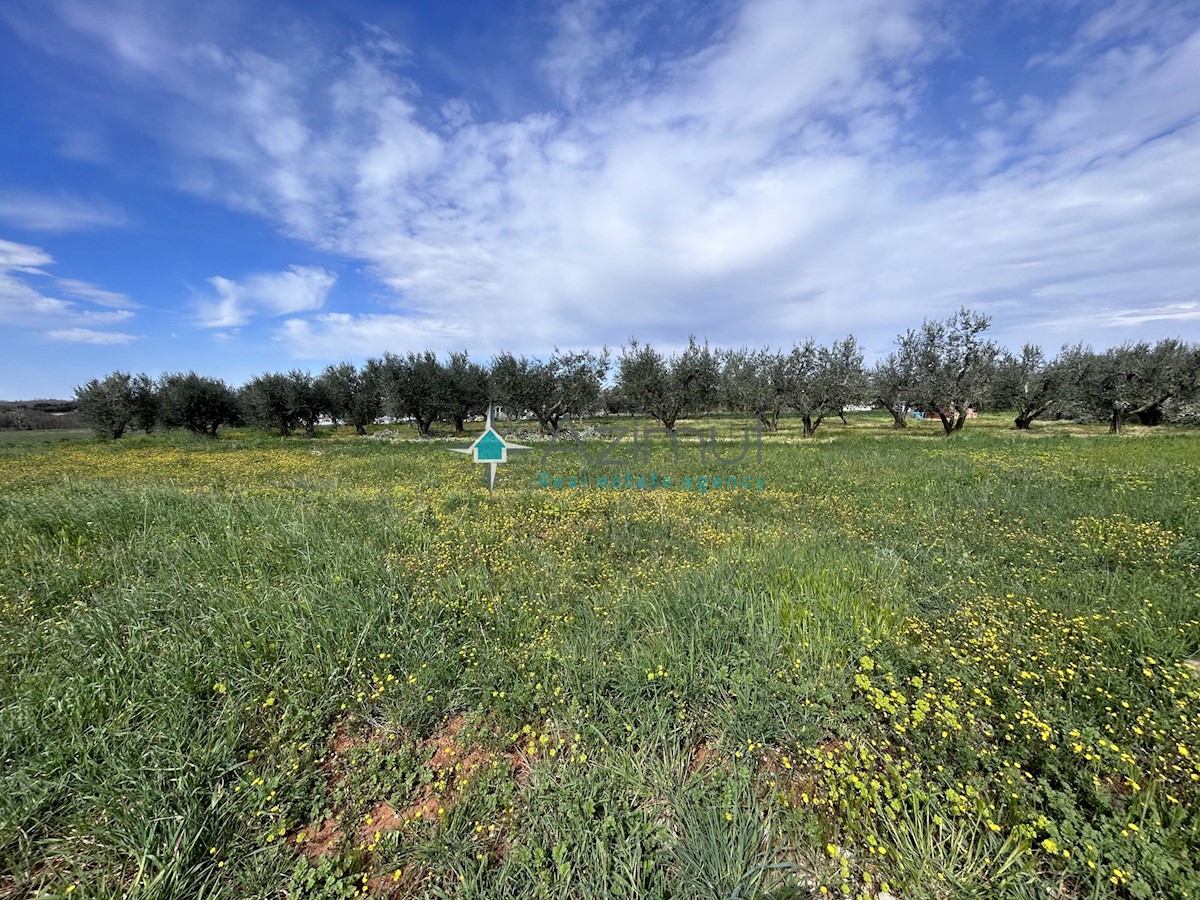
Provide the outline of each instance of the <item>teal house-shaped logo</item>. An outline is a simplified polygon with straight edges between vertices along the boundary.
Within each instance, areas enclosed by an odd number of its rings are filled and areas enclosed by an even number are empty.
[[[527,450],[532,448],[522,445],[512,444],[506,441],[492,427],[492,411],[489,405],[485,430],[468,448],[454,448],[452,452],[471,453],[474,463],[482,463],[488,465],[488,483],[489,493],[493,488],[497,465],[507,463],[509,450]]]
[[[473,452],[474,462],[479,463],[485,462],[502,463],[507,462],[507,446],[502,438],[493,429],[489,428],[468,448]]]

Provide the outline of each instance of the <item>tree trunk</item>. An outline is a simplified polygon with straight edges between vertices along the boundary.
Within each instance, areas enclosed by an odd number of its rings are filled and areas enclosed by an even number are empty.
[[[457,413],[452,416],[456,434],[462,434],[465,430],[465,417]]]
[[[939,409],[938,412],[938,416],[943,426],[945,435],[951,434],[954,429],[954,421],[948,417],[943,410]]]
[[[359,422],[355,422],[354,425],[356,432],[357,436],[366,436],[367,432],[365,424]]]
[[[1121,432],[1123,424],[1123,416],[1115,404],[1114,405],[1108,434],[1117,434]]]
[[[883,401],[879,401],[882,406],[891,414],[893,421],[891,428],[895,430],[907,429],[906,411],[902,405],[891,405]]]
[[[809,438],[813,436],[823,420],[823,416],[818,416],[815,420],[808,414],[802,414],[803,432],[803,438]]]
[[[1049,409],[1049,405],[1044,405],[1041,407],[1027,409],[1018,413],[1017,417],[1014,421],[1014,427],[1021,430],[1029,429],[1034,420]]]
[[[837,415],[843,425],[848,425],[847,421],[844,414],[844,410],[839,410]]]
[[[1156,426],[1162,423],[1163,413],[1161,405],[1157,403],[1147,405],[1135,410],[1139,423],[1145,426]]]
[[[955,412],[956,416],[954,422],[954,431],[957,432],[962,430],[965,424],[966,418],[966,407],[955,407]]]

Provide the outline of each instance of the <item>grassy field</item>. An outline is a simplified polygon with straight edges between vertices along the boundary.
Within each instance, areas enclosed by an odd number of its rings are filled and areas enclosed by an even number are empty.
[[[43,429],[39,430],[6,430],[0,431],[0,448],[7,449],[36,445],[41,445],[81,440],[88,440],[94,438],[94,432],[88,429]]]
[[[949,440],[930,422],[898,435],[867,414],[802,441],[793,422],[729,467],[685,439],[676,460],[661,436],[639,444],[637,461],[578,479],[578,453],[531,451],[501,467],[494,496],[454,443],[359,439],[341,433],[305,440],[231,432],[212,442],[171,435],[0,447],[0,898],[490,897],[1185,897],[1200,896],[1200,643],[1200,433],[1153,429],[1111,438],[1095,429],[1047,424],[1018,435],[1004,418],[980,419]],[[723,456],[736,456],[736,423],[719,422]],[[653,476],[671,487],[637,490],[637,476]]]

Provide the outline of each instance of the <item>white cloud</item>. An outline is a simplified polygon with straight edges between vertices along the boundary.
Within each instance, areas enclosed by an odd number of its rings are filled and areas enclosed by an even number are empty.
[[[973,145],[955,144],[924,115],[926,64],[947,48],[936,10],[914,0],[749,0],[738,4],[708,46],[649,63],[637,56],[629,28],[616,28],[587,0],[566,3],[539,67],[563,106],[510,121],[488,121],[464,100],[426,99],[413,82],[408,57],[376,28],[359,47],[285,52],[213,38],[190,38],[158,21],[154,8],[123,0],[114,16],[100,16],[81,3],[67,5],[67,23],[107,52],[129,84],[159,96],[146,132],[164,136],[183,185],[199,194],[269,218],[286,234],[360,261],[394,293],[395,313],[360,315],[324,307],[335,276],[318,268],[211,282],[215,295],[202,301],[201,322],[211,328],[236,328],[257,315],[287,316],[280,336],[305,354],[460,346],[541,350],[548,345],[617,343],[632,334],[668,341],[691,331],[728,343],[779,341],[855,331],[877,351],[918,319],[970,304],[1027,329],[1021,339],[1068,334],[1065,320],[1191,323],[1188,316],[1152,317],[1196,301],[1200,228],[1200,125],[1200,32],[1177,4],[1162,13],[1172,28],[1147,27],[1132,0],[1090,17],[1067,51],[1029,61],[1058,68],[1043,86],[1014,95],[1000,79],[978,77],[967,88],[987,119]]]
[[[637,25],[637,12],[627,11],[621,28],[606,24],[604,20],[605,7],[601,0],[566,0],[557,11],[557,32],[541,62],[541,68],[549,83],[569,108],[575,108],[586,102],[591,106],[596,95],[604,92],[602,85],[612,62],[627,62],[632,42],[632,31]]]
[[[0,325],[39,332],[45,335],[91,335],[90,343],[132,341],[132,336],[96,330],[96,326],[112,325],[132,319],[136,305],[125,296],[79,280],[54,278],[42,269],[55,261],[41,248],[0,239]],[[41,283],[58,290],[50,293]],[[55,341],[72,338],[54,337]]]
[[[0,239],[0,270],[17,269],[26,269],[48,265],[53,262],[52,257],[40,248]]]
[[[1034,148],[1053,155],[1054,169],[1088,166],[1105,157],[1117,157],[1134,151],[1145,143],[1195,123],[1200,104],[1188,95],[1195,95],[1195,85],[1200,83],[1200,29],[1164,52],[1144,44],[1106,53],[1087,67],[1086,73],[1033,129]]]
[[[52,196],[11,189],[0,189],[0,219],[16,227],[37,231],[64,232],[100,227],[124,225],[125,217],[121,210],[109,203],[62,195]]]
[[[276,316],[312,311],[322,307],[329,291],[336,281],[336,275],[318,267],[292,266],[282,272],[252,274],[240,283],[217,275],[208,279],[216,293],[216,299],[201,299],[199,317],[201,325],[210,328],[231,328],[247,324],[253,316],[262,314]]]
[[[100,7],[82,0],[66,0],[59,7],[68,24],[81,31],[102,39],[115,53],[118,59],[125,64],[153,74],[160,74],[169,66],[173,49],[167,37],[161,33],[163,17],[144,15],[146,11],[140,4],[114,3]]]
[[[1112,327],[1121,327],[1129,325],[1138,325],[1149,322],[1191,321],[1200,320],[1200,302],[1174,304],[1170,306],[1137,310],[1121,310],[1109,313],[1107,324]]]
[[[103,289],[87,282],[74,279],[55,278],[53,282],[56,287],[65,294],[81,298],[103,307],[126,310],[137,308],[136,304],[124,294]]]
[[[400,315],[386,314],[353,315],[341,313],[326,313],[307,319],[287,319],[279,330],[277,338],[287,344],[289,353],[299,359],[330,359],[381,354],[385,352],[418,347],[435,347],[440,350],[461,349],[474,335],[464,326],[447,323],[434,323]]]
[[[135,335],[117,332],[106,332],[83,328],[52,329],[43,333],[44,338],[52,341],[61,342],[100,345],[117,345],[129,343],[138,339]]]

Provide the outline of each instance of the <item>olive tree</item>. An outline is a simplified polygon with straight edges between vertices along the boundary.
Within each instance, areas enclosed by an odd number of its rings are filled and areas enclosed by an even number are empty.
[[[985,396],[998,350],[994,344],[981,337],[991,324],[988,317],[963,308],[944,320],[925,320],[918,329],[911,329],[899,339],[899,356],[912,375],[911,393],[914,404],[930,415],[937,414],[947,435],[963,428],[968,408],[977,406]]]
[[[370,360],[361,371],[349,362],[328,366],[316,380],[326,402],[328,415],[336,422],[345,422],[352,425],[359,436],[366,435],[366,426],[374,422],[382,413],[382,401],[378,361]]]
[[[427,350],[420,353],[411,352],[403,357],[388,352],[378,363],[385,410],[394,417],[411,419],[421,436],[428,436],[432,424],[445,410],[445,379],[442,365],[432,351]]]
[[[489,399],[489,373],[487,368],[470,360],[466,350],[452,353],[443,368],[444,413],[453,423],[456,433],[463,433],[468,416],[485,413]]]
[[[99,434],[111,439],[120,439],[134,417],[135,411],[131,376],[127,373],[116,371],[101,379],[93,379],[75,390],[77,414],[82,422]]]
[[[159,422],[160,414],[160,401],[158,384],[147,374],[141,373],[131,379],[132,402],[134,410],[133,423],[147,434],[151,433]]]
[[[304,435],[311,438],[315,436],[318,420],[327,413],[331,405],[324,382],[301,370],[290,370],[286,376],[292,396],[292,406],[296,419],[304,428]]]
[[[1057,406],[1061,407],[1064,400],[1062,371],[1055,363],[1047,362],[1040,348],[1032,344],[1025,344],[1019,356],[1002,350],[996,360],[989,392],[990,404],[998,409],[1009,409],[1015,412],[1014,427],[1020,430],[1028,429],[1033,421]]]
[[[707,343],[699,344],[694,337],[689,337],[688,345],[682,352],[666,357],[648,345],[641,345],[635,339],[622,351],[618,366],[617,383],[621,394],[632,408],[659,421],[668,432],[674,434],[678,419],[713,408],[720,382],[720,362]]]
[[[905,429],[907,425],[907,416],[910,411],[916,376],[915,362],[909,354],[896,349],[877,362],[868,376],[870,398],[875,406],[880,407],[888,411],[892,417],[892,428],[896,430]]]
[[[1134,418],[1143,425],[1155,425],[1162,421],[1164,405],[1170,400],[1181,400],[1196,395],[1200,378],[1200,349],[1175,339],[1164,339],[1153,345],[1146,342],[1130,342],[1100,354],[1080,345],[1064,349],[1059,359],[1063,377],[1071,386],[1074,400],[1095,417],[1108,422],[1110,433],[1120,433],[1129,419]]]
[[[289,436],[299,421],[292,384],[288,376],[277,373],[266,373],[253,378],[242,387],[238,394],[238,404],[242,416],[248,424],[258,428],[277,430],[280,436]]]
[[[160,380],[158,391],[159,417],[162,424],[168,427],[182,427],[198,435],[215,437],[221,425],[234,423],[240,417],[236,393],[223,381],[189,372],[164,375]]]
[[[862,402],[869,394],[869,385],[863,361],[863,354],[852,334],[840,341],[835,341],[830,347],[818,346],[811,337],[801,345],[795,345],[786,360],[785,371],[785,400],[787,405],[801,415],[804,437],[812,437],[826,416],[842,414],[846,407]]]
[[[743,349],[720,351],[721,374],[720,379],[720,398],[727,409],[747,415],[753,415],[768,432],[777,431],[779,417],[786,400],[787,360],[781,353],[767,349],[753,350]]]
[[[557,431],[562,417],[570,415],[579,416],[593,411],[601,405],[603,382],[609,368],[609,353],[607,349],[600,351],[562,351],[555,347],[554,353],[545,361],[516,356],[507,352],[500,353],[493,361],[491,369],[491,397],[512,413],[530,412],[537,419],[542,433],[549,434]]]

